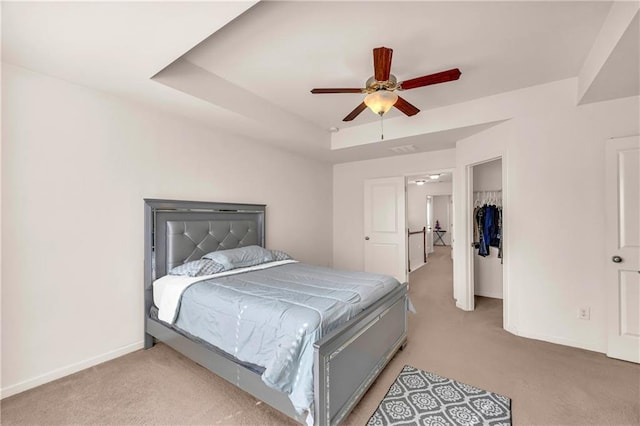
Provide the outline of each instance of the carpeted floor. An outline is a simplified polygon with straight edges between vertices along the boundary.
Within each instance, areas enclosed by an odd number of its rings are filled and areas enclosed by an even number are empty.
[[[513,336],[502,329],[502,302],[496,299],[478,298],[475,312],[464,312],[455,308],[452,296],[451,260],[448,247],[436,247],[437,252],[429,258],[429,264],[410,274],[410,294],[418,313],[409,317],[409,339],[407,347],[394,358],[347,420],[348,425],[365,425],[398,374],[406,364],[510,397],[514,425],[640,425],[640,366],[607,358],[602,354]],[[152,350],[139,351],[3,400],[0,405],[2,425],[105,424],[131,425],[135,424],[280,425],[294,423],[279,413],[163,345],[156,345]]]

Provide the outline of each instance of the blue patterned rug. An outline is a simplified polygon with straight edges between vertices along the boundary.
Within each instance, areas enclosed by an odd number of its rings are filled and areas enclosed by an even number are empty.
[[[432,426],[459,425],[464,426],[481,425],[502,426],[511,425],[511,402],[510,398],[465,384],[408,366],[405,366],[368,422],[367,426],[406,426],[411,425]]]

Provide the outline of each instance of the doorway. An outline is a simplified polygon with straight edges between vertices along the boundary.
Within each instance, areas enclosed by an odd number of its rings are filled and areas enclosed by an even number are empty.
[[[502,207],[502,159],[497,159],[472,166],[473,188],[473,212],[471,216],[472,224],[470,228],[473,232],[472,239],[471,255],[473,260],[473,266],[471,278],[474,290],[474,296],[503,299],[502,225],[503,212]]]
[[[507,179],[505,156],[501,149],[495,149],[493,153],[464,152],[464,157],[457,166],[457,172],[462,178],[455,187],[454,193],[458,207],[455,211],[455,220],[457,235],[455,244],[454,279],[454,295],[458,308],[471,312],[475,309],[476,287],[476,276],[485,273],[484,269],[476,274],[476,259],[478,250],[475,243],[474,212],[476,205],[475,191],[486,191],[478,195],[478,203],[484,204],[482,197],[491,202],[500,202],[502,209],[500,236],[502,257],[496,259],[500,247],[489,248],[490,253],[495,251],[496,256],[489,260],[493,278],[489,280],[494,291],[487,290],[486,296],[493,296],[492,300],[496,301],[502,305],[502,328],[515,334],[510,296],[511,292],[507,273],[509,255]],[[481,173],[487,167],[486,175],[475,176],[477,181],[474,186],[474,169]],[[501,292],[502,301],[498,300]]]
[[[435,246],[451,247],[452,215],[452,194],[444,194],[442,195],[428,195],[432,200],[432,216],[431,220],[432,232],[432,243],[430,248],[432,253]]]
[[[453,170],[438,170],[414,175],[407,176],[407,227],[409,272],[413,272],[428,264],[429,255],[433,255],[434,250],[441,250],[445,246],[451,257],[451,245],[453,230],[452,216],[453,212],[452,196],[453,192]]]

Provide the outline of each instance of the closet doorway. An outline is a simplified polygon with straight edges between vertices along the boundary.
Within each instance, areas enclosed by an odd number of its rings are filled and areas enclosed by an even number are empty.
[[[500,158],[472,166],[470,171],[473,191],[469,230],[472,232],[471,239],[471,252],[472,266],[469,272],[476,303],[481,303],[482,299],[478,299],[477,296],[494,299],[503,299],[503,234],[502,173],[502,160]],[[484,300],[489,304],[495,301]]]

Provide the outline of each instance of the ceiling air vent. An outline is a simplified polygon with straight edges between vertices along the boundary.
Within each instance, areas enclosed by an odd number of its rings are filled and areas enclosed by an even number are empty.
[[[397,154],[404,154],[416,152],[416,149],[414,145],[406,145],[402,146],[392,147],[388,149]]]

